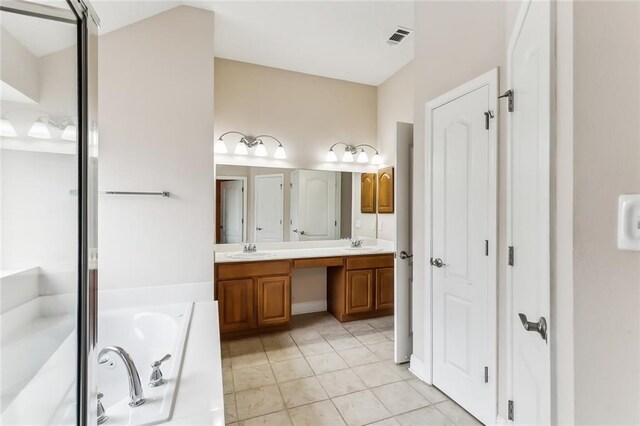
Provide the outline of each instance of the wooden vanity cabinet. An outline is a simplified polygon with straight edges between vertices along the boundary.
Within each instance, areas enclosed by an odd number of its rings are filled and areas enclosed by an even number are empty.
[[[393,313],[394,279],[394,255],[385,254],[386,255],[358,256],[348,257],[344,266],[331,268],[327,270],[328,311],[340,321],[344,322],[379,316],[389,315]]]
[[[244,262],[221,264],[216,265],[215,295],[218,302],[221,335],[228,336],[250,334],[264,330],[285,328],[289,326],[291,314],[291,293],[290,260],[282,261]]]

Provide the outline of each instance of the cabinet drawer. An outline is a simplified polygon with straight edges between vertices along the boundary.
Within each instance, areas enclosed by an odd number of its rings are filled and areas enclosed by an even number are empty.
[[[218,265],[217,274],[216,280],[221,280],[248,277],[254,277],[274,275],[289,275],[290,271],[290,263],[287,259],[280,261],[266,261],[254,262],[232,263]]]
[[[369,269],[373,268],[394,267],[394,259],[392,254],[387,255],[367,256],[361,256],[347,257],[346,264],[348,270],[359,269]]]
[[[298,269],[305,268],[319,268],[326,267],[343,266],[343,257],[330,257],[328,258],[322,258],[300,259],[294,259],[294,268]]]

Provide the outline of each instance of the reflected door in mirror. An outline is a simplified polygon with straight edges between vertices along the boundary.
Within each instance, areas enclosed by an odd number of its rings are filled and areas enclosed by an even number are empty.
[[[220,183],[221,221],[221,243],[241,243],[243,240],[243,212],[244,208],[243,191],[243,182],[239,180],[234,181],[224,181]]]
[[[255,242],[283,242],[283,211],[284,207],[283,200],[283,190],[284,174],[274,174],[272,175],[260,175],[255,177]]]
[[[336,213],[336,173],[325,171],[295,170],[291,175],[291,241],[330,240],[338,238],[339,223]]]

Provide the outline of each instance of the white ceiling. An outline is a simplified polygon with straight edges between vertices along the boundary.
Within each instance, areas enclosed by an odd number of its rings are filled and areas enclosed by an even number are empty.
[[[94,0],[92,3],[101,20],[100,34],[104,34],[162,12],[178,5],[185,4],[215,11],[214,42],[216,56],[246,62],[377,86],[411,60],[413,56],[413,37],[409,36],[398,46],[389,46],[386,42],[398,26],[413,28],[413,1],[263,1],[192,1],[132,1]],[[7,14],[3,14],[2,25],[39,57],[71,45],[68,35],[52,36],[48,28],[41,27],[34,32],[33,26],[17,25],[6,19]],[[49,33],[47,37],[40,35],[43,31]]]

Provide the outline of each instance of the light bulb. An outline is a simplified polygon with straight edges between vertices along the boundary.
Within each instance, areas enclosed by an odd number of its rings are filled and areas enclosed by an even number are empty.
[[[243,141],[239,141],[236,146],[234,152],[234,154],[239,155],[248,155],[248,152],[247,147]]]
[[[0,119],[0,136],[9,137],[16,137],[17,135],[15,129],[11,123],[8,119]]]
[[[35,138],[44,139],[51,139],[51,134],[46,124],[39,120],[34,122],[28,132],[28,136]]]
[[[357,158],[357,162],[360,163],[367,163],[369,160],[367,155],[364,150],[363,148],[358,155]]]
[[[281,146],[282,145],[278,146],[274,154],[274,158],[279,159],[286,159],[286,153],[283,147]]]
[[[256,156],[261,157],[265,157],[268,155],[267,152],[266,148],[262,141],[260,141],[256,147],[254,154]]]
[[[346,148],[343,156],[342,159],[343,162],[353,162],[354,160],[353,155],[350,149],[348,148]]]
[[[376,151],[376,154],[372,157],[371,162],[373,164],[381,164],[382,162],[382,157]]]
[[[76,141],[77,139],[77,128],[74,124],[70,124],[65,127],[65,128],[61,136],[62,140],[72,141]]]
[[[214,153],[223,154],[224,154],[228,153],[228,149],[225,143],[222,139],[219,139],[215,142],[214,147]]]
[[[326,159],[327,162],[337,162],[338,160],[336,153],[332,150],[334,149],[330,149],[327,154]]]

